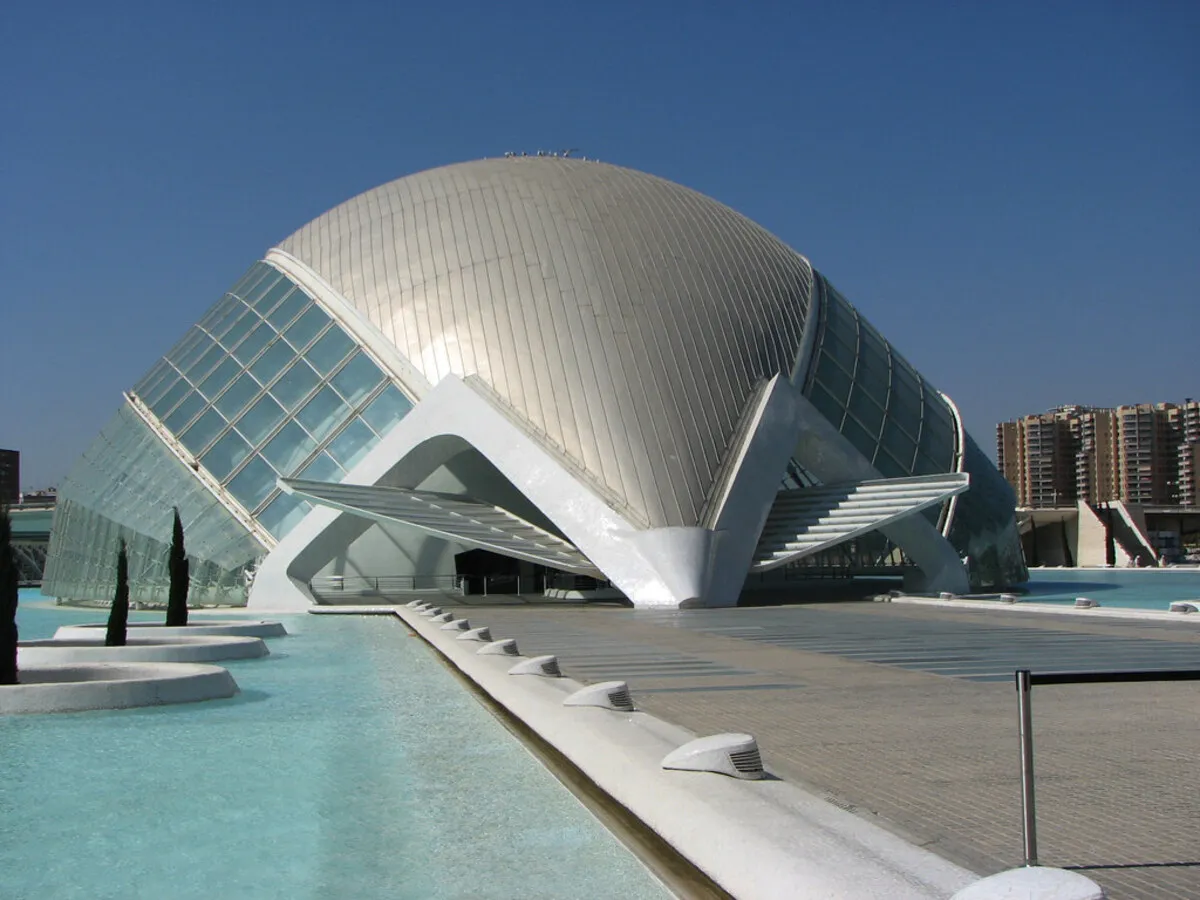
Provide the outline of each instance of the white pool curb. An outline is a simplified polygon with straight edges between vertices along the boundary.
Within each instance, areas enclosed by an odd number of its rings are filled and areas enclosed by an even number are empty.
[[[70,665],[29,667],[19,670],[20,684],[0,686],[0,714],[71,712],[104,709],[118,709],[176,703],[182,703],[232,697],[239,690],[228,670],[217,666],[181,663],[95,663]]]
[[[132,622],[127,625],[128,636],[180,637],[220,635],[235,636],[246,636],[262,638],[285,636],[287,632],[282,622],[265,620],[213,620],[193,619],[194,624],[170,627],[154,622]],[[107,623],[88,623],[62,626],[55,632],[54,639],[89,640],[103,641]]]
[[[231,635],[131,636],[125,646],[104,646],[102,634],[84,639],[68,637],[20,642],[18,646],[18,668],[82,663],[159,662],[198,663],[235,659],[261,658],[270,654],[265,642],[259,637]]]
[[[488,694],[578,767],[586,776],[739,900],[773,900],[800,897],[896,900],[942,900],[978,880],[978,876],[904,840],[886,830],[780,780],[743,781],[715,774],[663,770],[660,762],[668,754],[697,735],[643,712],[626,713],[584,706],[563,706],[564,699],[583,686],[574,679],[512,676],[513,657],[476,654],[477,644],[464,642],[408,609],[394,612]]]

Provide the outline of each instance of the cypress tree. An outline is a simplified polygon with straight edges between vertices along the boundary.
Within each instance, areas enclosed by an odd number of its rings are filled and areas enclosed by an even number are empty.
[[[168,561],[170,582],[166,621],[165,626],[186,626],[188,618],[187,599],[190,585],[189,566],[184,547],[184,533],[177,507],[174,512],[173,532]]]
[[[0,509],[0,685],[18,683],[17,655],[18,649],[18,631],[16,619],[19,591],[19,576],[11,540],[12,528],[8,509],[6,505]]]
[[[106,646],[125,646],[127,641],[127,626],[129,607],[128,562],[126,544],[123,537],[120,542],[117,560],[117,580],[116,589],[108,620],[105,643]]]

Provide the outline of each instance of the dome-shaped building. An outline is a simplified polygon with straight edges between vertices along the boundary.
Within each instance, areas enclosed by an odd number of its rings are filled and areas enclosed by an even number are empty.
[[[1024,580],[1010,489],[964,431],[952,402],[932,388],[800,255],[738,213],[694,191],[644,173],[580,159],[514,156],[448,166],[402,178],[357,196],[313,221],[268,252],[140,382],[61,488],[45,590],[78,599],[110,593],[111,537],[129,539],[143,600],[166,588],[160,562],[174,505],[184,517],[199,602],[237,602],[253,579],[250,602],[286,605],[332,589],[448,587],[471,575],[511,575],[511,591],[541,590],[558,572],[606,579],[638,605],[733,604],[747,580],[840,554],[859,570],[903,564],[927,589],[952,590]]]

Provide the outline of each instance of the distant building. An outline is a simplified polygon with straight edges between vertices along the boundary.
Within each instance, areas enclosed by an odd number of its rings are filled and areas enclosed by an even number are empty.
[[[1020,508],[1066,507],[1082,501],[1095,505],[1115,500],[1146,506],[1196,506],[1198,501],[1197,476],[1200,472],[1200,403],[1189,398],[1182,403],[1147,403],[1107,408],[1066,406],[997,425],[998,466],[1017,494]]]
[[[20,452],[15,450],[0,449],[0,504],[15,504],[19,502],[20,492]]]

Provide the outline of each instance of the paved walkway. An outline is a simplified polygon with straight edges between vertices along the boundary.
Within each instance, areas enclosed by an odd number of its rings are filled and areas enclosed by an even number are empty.
[[[1020,801],[1014,667],[1051,671],[1200,667],[1200,628],[1193,622],[1163,623],[863,603],[649,613],[612,607],[490,606],[468,612],[474,625],[490,625],[496,637],[516,637],[523,654],[556,653],[566,673],[586,681],[625,678],[642,708],[699,733],[747,731],[757,735],[768,769],[984,875],[1021,864]],[[1200,683],[1038,686],[1033,700],[1039,837],[1042,864],[1077,867],[1104,886],[1113,899],[1192,900],[1200,897]]]

